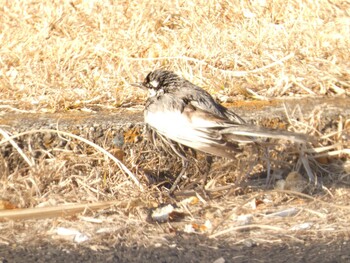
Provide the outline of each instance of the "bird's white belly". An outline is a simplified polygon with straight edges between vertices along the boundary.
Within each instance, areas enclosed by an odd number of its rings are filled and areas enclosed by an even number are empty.
[[[146,112],[144,118],[145,116],[145,122],[154,128],[161,134],[177,142],[193,148],[198,149],[204,146],[207,146],[211,141],[204,132],[200,130],[196,123],[192,123],[188,118],[179,111],[160,111],[158,112]]]

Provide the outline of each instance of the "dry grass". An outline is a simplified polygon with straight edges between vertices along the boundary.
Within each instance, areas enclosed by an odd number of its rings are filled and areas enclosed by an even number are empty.
[[[112,242],[118,242],[120,233],[128,237],[126,244],[138,243],[143,245],[150,241],[163,244],[170,232],[192,231],[204,234],[210,238],[217,238],[236,244],[252,243],[279,244],[283,242],[292,242],[303,243],[305,239],[342,238],[347,236],[350,209],[348,200],[349,192],[347,188],[350,184],[349,169],[349,140],[345,141],[349,134],[349,120],[340,118],[331,124],[325,123],[318,112],[312,112],[309,116],[304,115],[302,121],[292,114],[288,116],[293,124],[290,128],[314,135],[323,134],[311,148],[304,149],[305,155],[301,155],[300,149],[291,144],[284,143],[270,149],[270,168],[277,174],[286,174],[292,171],[298,171],[306,176],[308,167],[312,173],[324,181],[323,189],[310,187],[305,194],[288,190],[273,190],[265,189],[265,179],[247,176],[266,170],[266,164],[257,151],[238,153],[235,160],[216,160],[212,166],[210,175],[204,185],[205,193],[202,189],[203,179],[201,174],[205,168],[205,161],[200,154],[188,169],[189,177],[181,182],[179,191],[175,193],[176,199],[169,198],[165,187],[168,181],[173,181],[179,168],[179,157],[171,155],[161,147],[157,148],[145,138],[141,141],[135,139],[139,127],[128,129],[124,136],[127,140],[122,150],[116,147],[108,135],[111,131],[105,132],[103,137],[95,142],[101,145],[109,140],[104,146],[106,150],[122,160],[141,181],[144,190],[140,190],[130,177],[125,176],[120,168],[108,159],[104,158],[105,152],[91,143],[74,135],[52,130],[30,131],[3,139],[0,143],[2,154],[0,168],[4,173],[0,180],[1,204],[5,209],[0,214],[0,219],[25,219],[27,227],[33,229],[28,235],[15,238],[14,234],[21,231],[21,223],[10,223],[5,220],[2,225],[2,242],[8,244],[13,237],[18,242],[29,242],[33,235],[43,235],[47,241],[52,238],[62,238],[54,232],[60,227],[77,229],[90,237],[89,247],[98,245],[107,249],[106,238]],[[160,227],[146,222],[149,209],[162,203],[176,202],[184,209],[186,217],[168,227]],[[68,220],[60,219],[51,221],[46,218],[68,216]],[[196,196],[196,202],[186,202],[187,196]],[[291,210],[294,212],[283,216],[273,214]],[[79,224],[74,223],[77,212]],[[18,145],[9,149],[10,143]],[[47,136],[50,131],[54,136]],[[16,211],[15,207],[24,208]]]
[[[213,93],[220,92],[232,96],[242,93],[242,87],[246,87],[261,95],[269,97],[305,95],[328,95],[344,93],[349,87],[350,5],[347,1],[273,1],[221,1],[213,0],[203,4],[193,1],[175,2],[161,1],[129,1],[112,3],[104,1],[68,1],[53,3],[42,1],[6,1],[0,11],[1,36],[0,41],[0,86],[2,110],[14,111],[23,110],[52,112],[75,108],[129,105],[137,100],[140,95],[127,84],[142,80],[149,71],[161,67],[173,70]]]
[[[129,86],[130,82],[140,81],[151,70],[161,67],[175,71],[214,94],[237,98],[256,97],[289,97],[349,94],[350,70],[350,3],[343,1],[235,1],[222,1],[212,0],[203,5],[197,1],[171,2],[129,1],[114,3],[104,1],[68,1],[59,4],[42,1],[5,1],[0,11],[0,111],[5,112],[55,112],[76,109],[89,109],[127,107],[141,103],[143,95]],[[128,142],[122,151],[112,144],[115,133],[108,131],[96,142],[125,163],[146,188],[142,192],[113,162],[104,157],[104,153],[81,142],[78,137],[37,135],[32,131],[11,142],[11,150],[8,142],[0,142],[1,151],[0,206],[41,209],[51,215],[61,213],[62,205],[71,205],[68,214],[84,209],[80,204],[97,203],[95,209],[119,199],[107,212],[113,215],[95,213],[90,205],[79,218],[79,227],[73,220],[43,221],[26,221],[34,232],[48,237],[55,226],[78,227],[82,231],[89,231],[94,243],[99,243],[106,235],[111,244],[124,234],[139,242],[164,242],[160,239],[174,230],[183,232],[184,224],[191,223],[202,226],[207,219],[212,223],[212,229],[198,228],[198,232],[204,233],[213,238],[223,238],[235,242],[275,243],[291,240],[302,243],[305,238],[317,239],[329,235],[346,237],[348,229],[350,170],[349,154],[350,120],[342,116],[328,123],[324,121],[322,108],[308,115],[289,116],[290,129],[316,136],[318,140],[309,149],[304,149],[304,159],[297,157],[301,150],[285,143],[271,153],[271,168],[286,173],[297,170],[306,174],[310,172],[324,178],[327,187],[308,192],[312,197],[286,191],[263,192],[265,181],[247,179],[246,174],[263,170],[263,166],[251,156],[242,156],[228,165],[221,161],[213,164],[211,176],[205,184],[206,197],[198,186],[204,182],[199,173],[205,169],[202,158],[189,168],[193,176],[181,183],[182,194],[196,195],[200,201],[192,207],[186,205],[187,219],[166,229],[145,222],[148,208],[160,203],[172,201],[158,185],[174,179],[179,163],[178,159],[147,144]],[[31,237],[16,237],[16,233],[21,231],[20,223],[2,222],[0,242],[7,244],[11,239],[29,242]],[[290,216],[278,219],[266,215],[283,209],[296,207],[298,211],[291,220]],[[237,218],[241,215],[250,215],[249,224],[241,226]],[[296,232],[292,227],[299,223],[310,223],[310,227]],[[95,234],[99,226],[93,223],[94,218],[104,225],[103,236]],[[81,132],[80,136],[89,137],[87,132]],[[259,229],[248,233],[240,230]],[[45,208],[57,207],[55,212]],[[11,136],[1,131],[4,138]],[[178,195],[177,200],[185,199],[182,195]],[[252,201],[259,205],[250,207]]]

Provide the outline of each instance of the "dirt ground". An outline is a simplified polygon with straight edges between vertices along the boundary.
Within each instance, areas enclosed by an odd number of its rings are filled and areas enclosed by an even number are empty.
[[[321,243],[310,240],[306,240],[302,243],[298,242],[282,242],[278,244],[231,244],[219,239],[212,240],[202,236],[184,235],[168,236],[167,243],[159,247],[152,244],[148,244],[144,246],[125,246],[119,243],[115,244],[109,244],[106,240],[105,245],[109,250],[95,251],[84,246],[70,244],[66,242],[51,242],[38,240],[34,240],[28,244],[0,246],[0,262],[95,262],[165,262],[169,263],[176,262],[236,262],[240,263],[247,262],[291,262],[302,263],[306,262],[331,263],[343,263],[350,262],[350,244],[349,240],[328,238]]]

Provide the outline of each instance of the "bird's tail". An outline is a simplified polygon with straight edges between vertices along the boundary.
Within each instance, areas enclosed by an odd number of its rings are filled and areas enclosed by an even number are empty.
[[[298,133],[281,130],[277,130],[261,127],[252,126],[246,125],[237,125],[229,127],[220,130],[220,134],[229,140],[243,142],[241,143],[248,142],[258,142],[259,138],[263,138],[280,139],[287,140],[295,142],[304,143],[312,141],[311,137],[307,135]]]

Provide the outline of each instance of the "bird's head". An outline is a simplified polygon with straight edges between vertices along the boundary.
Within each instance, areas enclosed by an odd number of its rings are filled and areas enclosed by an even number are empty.
[[[149,96],[151,97],[155,96],[161,92],[164,93],[168,92],[169,88],[180,79],[180,77],[174,73],[170,71],[160,70],[157,70],[153,71],[148,74],[143,82],[135,83],[131,84],[131,85],[139,87],[145,89],[149,91]]]

